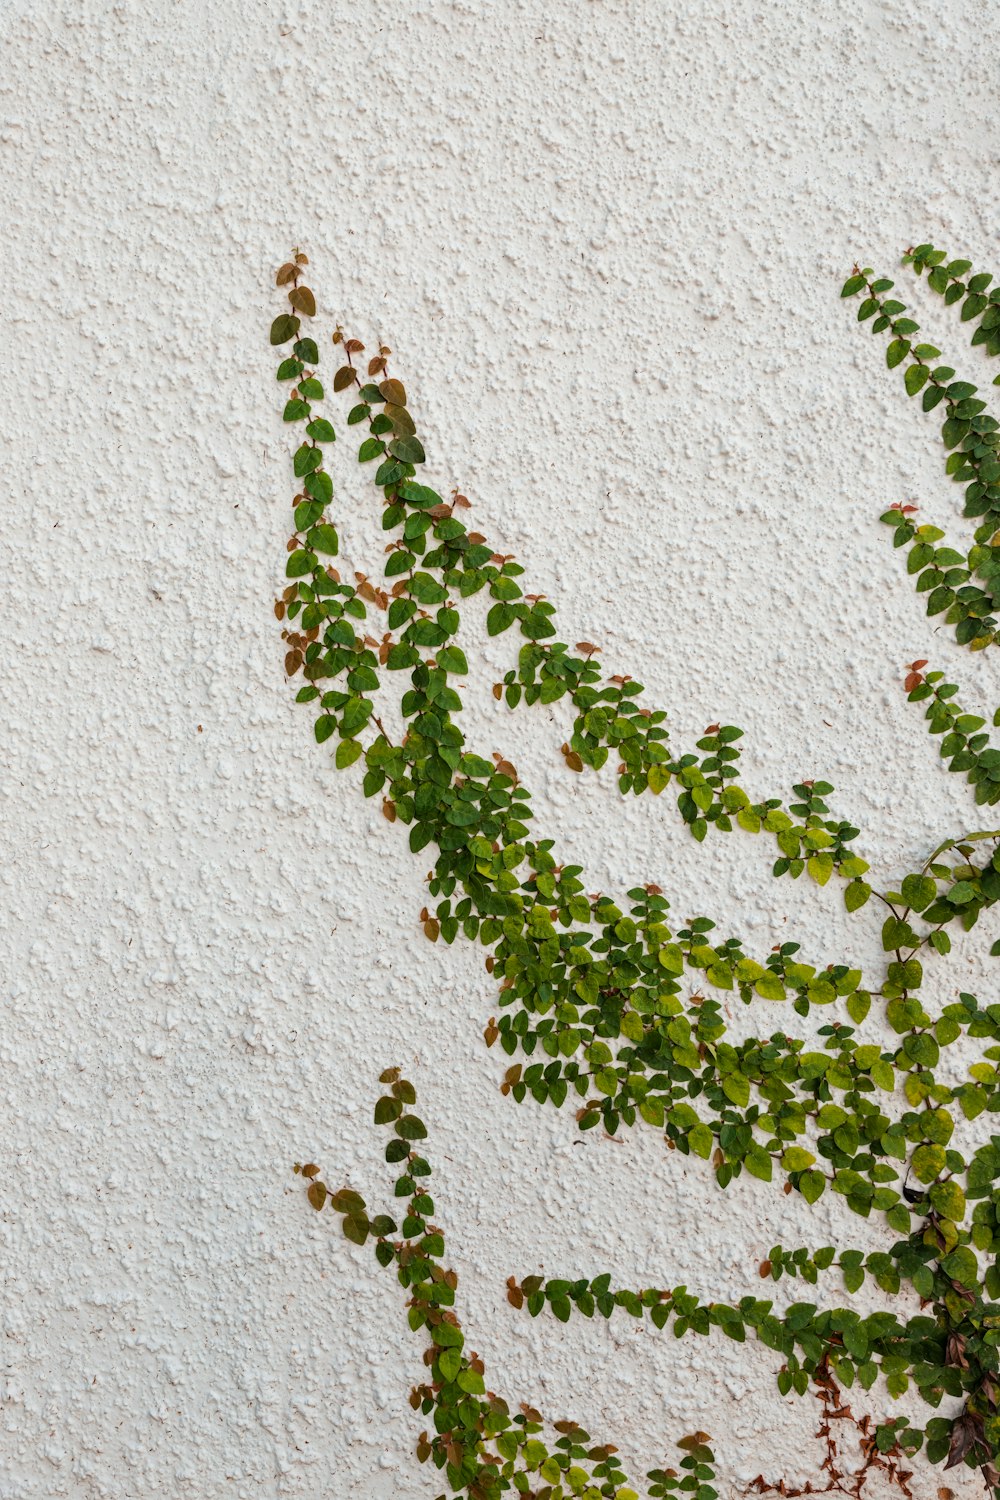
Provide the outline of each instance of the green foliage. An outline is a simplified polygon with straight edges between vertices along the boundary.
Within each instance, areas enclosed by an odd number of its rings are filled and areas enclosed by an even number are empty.
[[[953,367],[935,364],[942,354],[933,344],[912,341],[919,327],[902,302],[885,294],[895,290],[892,279],[874,278],[870,268],[856,269],[842,289],[842,297],[862,296],[857,320],[868,323],[873,333],[891,334],[885,355],[889,368],[903,367],[906,393],[912,397],[920,393],[923,410],[944,409],[941,439],[947,455],[945,469],[954,482],[965,484],[964,515],[981,521],[968,552],[935,545],[945,537],[938,527],[918,524],[912,519],[917,507],[896,503],[881,519],[894,529],[894,546],[909,546],[908,572],[917,575],[917,591],[928,592],[927,615],[943,614],[960,644],[977,651],[997,641],[1000,596],[1000,424],[988,412],[975,384],[956,379]],[[1000,354],[1000,285],[987,293],[993,275],[983,272],[964,279],[972,266],[967,260],[948,261],[945,253],[925,244],[908,250],[902,260],[920,275],[928,270],[927,284],[950,305],[960,306],[961,321],[975,323],[971,342],[992,358]]]
[[[559,642],[553,604],[524,588],[524,569],[461,519],[470,502],[456,491],[447,500],[417,478],[425,453],[403,383],[389,374],[385,345],[361,368],[362,343],[333,334],[345,358],[331,384],[351,400],[347,426],[362,428],[358,457],[381,493],[387,545],[383,580],[345,583],[329,561],[338,546],[322,444],[333,441],[333,426],[314,412],[323,392],[314,340],[298,338],[277,372],[290,386],[283,419],[306,427],[292,462],[298,488],[282,599],[287,674],[304,679],[297,700],[315,704],[314,736],[407,833],[412,852],[431,851],[427,903],[419,919],[427,940],[479,943],[500,993],[484,1039],[512,1059],[500,1086],[505,1096],[575,1110],[581,1129],[653,1128],[680,1154],[704,1161],[722,1189],[744,1173],[812,1202],[834,1192],[860,1217],[880,1216],[893,1237],[880,1253],[774,1248],[761,1274],[817,1279],[835,1265],[850,1293],[870,1276],[886,1294],[911,1294],[910,1312],[860,1315],[848,1305],[799,1303],[780,1316],[766,1299],[709,1304],[687,1288],[613,1291],[610,1275],[508,1282],[511,1303],[561,1320],[623,1312],[674,1333],[756,1338],[781,1355],[781,1392],[884,1381],[891,1398],[910,1391],[932,1408],[961,1397],[958,1417],[892,1418],[877,1428],[877,1448],[979,1467],[994,1485],[1000,1391],[1000,1137],[980,1129],[974,1145],[952,1144],[955,1123],[1000,1111],[1000,1007],[967,994],[932,1011],[921,1000],[925,966],[948,955],[954,928],[969,929],[1000,897],[1000,830],[973,830],[945,840],[894,889],[875,891],[867,862],[852,850],[859,828],[829,810],[834,788],[822,779],[796,782],[791,798],[754,801],[739,783],[740,728],[713,723],[688,751],[670,748],[665,710],[644,706],[641,683],[601,672],[596,644]],[[635,886],[624,903],[589,893],[582,866],[560,860],[553,838],[533,834],[530,794],[510,760],[472,748],[461,728],[462,604],[475,593],[488,597],[487,632],[520,636],[512,665],[492,691],[510,709],[566,701],[565,768],[579,775],[614,764],[621,795],[668,794],[695,840],[742,831],[769,847],[772,873],[839,891],[849,913],[880,913],[884,969],[868,978],[848,961],[811,964],[792,940],[756,957],[704,915],[677,926],[658,885]],[[341,1214],[349,1240],[367,1242],[410,1292],[410,1326],[428,1331],[430,1379],[413,1394],[434,1429],[417,1450],[472,1500],[506,1493],[633,1497],[613,1453],[567,1422],[551,1447],[540,1439],[541,1417],[484,1393],[481,1364],[465,1353],[426,1180],[431,1169],[412,1145],[425,1137],[411,1086],[390,1069],[375,1120],[393,1128],[386,1159],[403,1166],[396,1193],[410,1201],[400,1232],[348,1189],[331,1195],[308,1169],[310,1202]],[[997,426],[930,345],[913,343],[917,325],[868,269],[847,280],[844,297],[865,293],[858,317],[892,336],[886,356],[927,410],[944,403],[948,472],[969,481],[965,513],[986,519],[967,558],[937,545],[943,533],[911,523],[912,505],[886,513],[932,613],[945,613],[960,642],[977,648],[995,637],[976,577],[988,583],[1000,494]],[[1000,801],[1000,752],[954,698],[958,688],[914,661],[904,683],[952,771],[964,771],[978,804]],[[730,1041],[719,991],[766,1010],[763,1034]],[[404,736],[394,740],[376,712],[376,694],[401,670]],[[278,273],[296,315],[315,312],[298,255]],[[966,1075],[942,1053],[967,1037],[985,1043]],[[811,1043],[793,1035],[774,1005],[820,1020]],[[963,291],[995,351],[981,283],[972,277]],[[935,251],[918,246],[908,262],[936,274]],[[275,321],[283,343],[299,334],[297,315]],[[969,268],[952,262],[944,298]],[[651,1479],[655,1496],[672,1491],[669,1477]]]

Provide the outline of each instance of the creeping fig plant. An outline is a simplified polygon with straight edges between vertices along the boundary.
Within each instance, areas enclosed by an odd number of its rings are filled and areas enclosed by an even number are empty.
[[[425,454],[409,399],[384,346],[362,363],[364,345],[336,330],[333,390],[350,398],[346,427],[360,430],[359,459],[384,497],[385,577],[342,579],[325,446],[332,441],[316,342],[301,326],[316,307],[298,252],[277,274],[290,306],[273,321],[271,344],[289,347],[277,373],[289,390],[283,418],[296,429],[294,522],[277,616],[284,624],[286,674],[303,679],[297,701],[313,706],[315,740],[332,743],[337,768],[363,762],[363,790],[433,863],[421,925],[430,941],[479,943],[500,994],[484,1040],[508,1056],[503,1093],[576,1112],[581,1129],[653,1129],[724,1187],[744,1173],[811,1203],[833,1192],[861,1217],[880,1216],[888,1231],[884,1251],[774,1246],[759,1275],[858,1289],[870,1276],[892,1301],[911,1289],[905,1309],[861,1315],[828,1292],[777,1314],[770,1300],[749,1294],[734,1304],[706,1301],[689,1288],[628,1289],[570,1266],[564,1279],[510,1276],[508,1302],[532,1316],[643,1318],[676,1334],[751,1335],[780,1355],[779,1391],[816,1392],[824,1403],[827,1488],[844,1487],[829,1448],[842,1387],[879,1388],[890,1400],[880,1423],[859,1423],[863,1477],[876,1467],[905,1489],[909,1456],[976,1469],[1000,1495],[1000,1226],[1000,1139],[989,1126],[1000,1105],[1000,1007],[967,993],[933,1011],[921,996],[925,963],[946,960],[955,928],[969,929],[1000,896],[1000,830],[974,827],[944,839],[920,866],[880,891],[853,846],[859,829],[830,810],[831,785],[802,780],[786,807],[778,796],[754,802],[739,783],[740,728],[714,723],[688,751],[670,747],[664,710],[645,706],[639,681],[602,672],[595,644],[558,641],[553,604],[524,590],[524,568],[466,525],[464,496],[441,497],[418,478]],[[463,601],[485,591],[490,636],[516,631],[521,643],[494,695],[510,706],[567,703],[572,721],[561,752],[568,773],[588,774],[613,759],[622,796],[668,795],[697,841],[741,830],[769,848],[774,877],[813,881],[865,921],[878,908],[885,966],[870,977],[845,962],[819,967],[791,940],[756,956],[704,915],[676,929],[657,885],[636,885],[623,903],[588,895],[582,867],[561,860],[554,838],[534,832],[529,792],[503,755],[477,753],[460,729]],[[388,1130],[402,1220],[372,1212],[355,1190],[329,1191],[312,1162],[301,1167],[314,1209],[333,1208],[352,1242],[368,1242],[407,1291],[410,1327],[425,1334],[424,1376],[409,1398],[428,1421],[416,1450],[454,1494],[636,1499],[611,1443],[596,1444],[573,1422],[557,1422],[548,1436],[540,1414],[488,1391],[482,1359],[466,1348],[434,1209],[413,1085],[389,1068],[374,1119]],[[1000,598],[1000,430],[971,383],[955,378],[886,280],[856,267],[841,295],[860,298],[858,320],[888,337],[886,357],[927,411],[942,407],[947,474],[964,485],[965,514],[978,522],[972,547],[963,554],[901,503],[884,514],[931,615],[943,615],[960,645],[979,651],[997,641]],[[915,660],[904,678],[950,771],[965,775],[978,808],[1000,801],[1000,752],[942,674]],[[987,275],[922,244],[903,257],[973,328],[972,342],[1000,355],[1000,294]],[[654,1469],[646,1492],[715,1497],[706,1434],[684,1439],[686,1476]],[[761,1034],[730,1042],[717,993],[729,991],[766,1016]],[[392,739],[377,714],[377,692],[402,672],[404,735]],[[944,1049],[966,1037],[982,1046],[965,1077],[939,1066]],[[804,1018],[820,1008],[813,1041],[795,1036],[787,1011]],[[979,1122],[971,1150],[951,1144],[957,1119]]]

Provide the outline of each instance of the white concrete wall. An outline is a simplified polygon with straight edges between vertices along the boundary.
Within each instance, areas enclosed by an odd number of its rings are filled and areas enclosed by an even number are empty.
[[[664,4],[657,0],[438,0],[420,4],[7,0],[0,99],[4,453],[2,751],[4,948],[2,1058],[4,1402],[0,1410],[2,1500],[431,1498],[441,1486],[411,1455],[422,1422],[404,1398],[423,1367],[394,1280],[307,1208],[290,1163],[309,1156],[374,1199],[388,1177],[370,1115],[379,1068],[400,1061],[418,1085],[470,1335],[498,1389],[586,1422],[640,1476],[694,1425],[715,1432],[724,1480],[815,1474],[812,1405],[777,1397],[770,1353],[723,1340],[678,1342],[632,1326],[532,1324],[503,1301],[508,1273],[592,1274],[741,1295],[772,1242],[882,1244],[886,1232],[821,1204],[811,1214],[752,1180],[724,1195],[645,1130],[613,1143],[576,1133],[572,1115],[500,1098],[503,1061],[480,1040],[496,997],[478,950],[427,945],[418,931],[424,864],[313,741],[309,713],[293,706],[270,602],[281,581],[290,471],[266,329],[277,308],[271,273],[296,243],[308,250],[323,322],[390,342],[426,438],[430,481],[468,492],[477,525],[528,562],[533,583],[561,606],[561,638],[602,642],[606,666],[642,677],[685,744],[715,718],[744,726],[748,788],[765,797],[808,775],[830,777],[883,886],[976,815],[960,777],[947,777],[900,685],[901,664],[919,655],[956,670],[971,705],[991,710],[1000,697],[993,655],[969,659],[924,616],[876,515],[888,502],[917,495],[929,519],[957,517],[931,420],[924,418],[836,294],[856,255],[889,270],[914,239],[997,264],[994,3]],[[878,961],[877,912],[849,922],[832,894],[769,879],[771,852],[740,836],[694,845],[665,798],[621,806],[611,781],[566,776],[561,707],[508,717],[487,692],[515,643],[507,636],[475,650],[475,740],[510,753],[535,791],[538,822],[587,863],[592,890],[658,879],[681,917],[708,911],[760,953],[793,932],[813,956]],[[382,545],[373,507],[342,441],[335,471],[348,565],[374,571]],[[985,921],[938,979],[938,995],[996,986],[984,955],[999,926]],[[956,320],[923,292],[924,326],[973,373]],[[917,1495],[933,1495],[940,1475],[918,1469]]]

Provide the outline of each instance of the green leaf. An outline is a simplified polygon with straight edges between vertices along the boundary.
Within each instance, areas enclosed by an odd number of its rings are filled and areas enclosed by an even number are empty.
[[[852,912],[857,910],[866,904],[871,895],[871,887],[861,879],[853,879],[844,889],[844,900],[847,911]]]
[[[750,1090],[749,1081],[745,1076],[739,1073],[729,1073],[722,1080],[722,1089],[728,1099],[739,1107],[745,1107],[749,1104]]]
[[[389,445],[389,453],[404,463],[416,464],[425,462],[425,452],[418,438],[414,436],[405,436],[394,439]]]
[[[803,1173],[799,1180],[799,1190],[808,1203],[812,1204],[820,1197],[825,1187],[826,1183],[823,1173],[817,1170],[811,1170]]]
[[[905,387],[908,395],[912,397],[919,392],[928,379],[930,373],[927,367],[919,364],[913,364],[907,370],[904,377]]]
[[[498,635],[508,628],[515,618],[514,611],[510,604],[502,601],[494,605],[487,614],[487,631],[490,636]]]
[[[907,905],[917,912],[923,911],[935,897],[937,892],[936,882],[931,877],[912,874],[905,877],[901,886],[901,893]]]
[[[926,1143],[917,1147],[913,1154],[911,1163],[914,1174],[924,1184],[932,1182],[944,1168],[946,1159],[944,1147],[930,1143]]]
[[[286,576],[290,578],[301,577],[310,572],[315,565],[316,558],[309,552],[298,548],[288,556],[286,564]]]
[[[272,323],[270,331],[270,345],[279,345],[287,342],[294,337],[300,327],[300,320],[292,314],[285,313],[279,315]]]
[[[325,506],[332,498],[333,489],[331,475],[319,470],[314,470],[305,477],[304,486],[307,493]]]
[[[321,524],[314,527],[309,533],[307,539],[310,546],[316,551],[328,555],[337,555],[339,550],[338,534],[333,526],[329,524]]]
[[[342,739],[338,745],[335,756],[335,764],[338,769],[346,768],[355,762],[362,754],[363,748],[359,741],[351,739]]]

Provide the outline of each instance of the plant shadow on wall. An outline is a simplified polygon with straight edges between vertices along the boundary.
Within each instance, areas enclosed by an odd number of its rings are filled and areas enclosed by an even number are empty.
[[[276,374],[291,387],[283,419],[305,430],[293,457],[297,487],[284,593],[274,610],[284,625],[287,674],[304,678],[297,701],[316,705],[315,739],[335,741],[338,768],[364,760],[364,796],[381,796],[386,819],[407,826],[411,851],[436,848],[422,930],[430,941],[481,943],[499,988],[499,1019],[489,1018],[484,1040],[513,1058],[501,1087],[506,1096],[575,1109],[580,1130],[652,1128],[685,1156],[702,1158],[722,1189],[743,1172],[813,1202],[838,1193],[859,1216],[880,1216],[896,1239],[886,1251],[775,1246],[759,1269],[762,1279],[799,1278],[812,1287],[840,1278],[852,1293],[869,1277],[890,1297],[909,1292],[917,1314],[859,1313],[829,1294],[775,1313],[772,1302],[749,1294],[736,1303],[705,1302],[686,1288],[618,1288],[609,1274],[509,1278],[508,1302],[531,1316],[646,1319],[679,1338],[718,1330],[740,1343],[750,1334],[780,1356],[779,1392],[811,1393],[820,1405],[821,1473],[807,1491],[858,1494],[876,1472],[908,1494],[912,1458],[974,1469],[1000,1498],[1000,1227],[1000,1139],[985,1122],[1000,1109],[1000,1007],[964,993],[932,1015],[920,998],[925,963],[946,960],[955,927],[967,930],[1000,898],[1000,830],[975,828],[948,838],[891,889],[877,890],[852,846],[859,829],[829,812],[827,782],[801,781],[790,800],[752,802],[739,783],[739,728],[713,724],[687,753],[669,748],[665,711],[642,706],[642,686],[628,675],[603,676],[595,644],[558,642],[552,603],[523,589],[524,568],[464,524],[465,496],[443,499],[416,478],[425,455],[403,384],[389,369],[387,347],[362,364],[363,344],[334,331],[343,359],[331,385],[352,399],[346,426],[361,429],[360,463],[373,466],[389,540],[382,580],[340,578],[325,451],[335,429],[319,411],[318,345],[301,327],[317,310],[299,252],[277,274],[291,307],[272,323],[271,344],[292,347]],[[532,834],[529,793],[508,760],[476,754],[459,729],[462,600],[487,590],[490,636],[518,627],[523,644],[495,695],[510,707],[570,700],[575,719],[562,751],[568,771],[582,775],[614,757],[623,796],[668,791],[695,840],[741,830],[777,850],[771,874],[838,890],[850,913],[878,902],[886,966],[870,979],[845,963],[818,968],[789,941],[758,960],[704,916],[675,931],[657,885],[632,888],[627,910],[587,891],[581,866],[561,863],[553,839]],[[424,1375],[409,1396],[426,1421],[416,1456],[438,1468],[450,1492],[482,1500],[513,1492],[533,1500],[636,1498],[612,1445],[487,1390],[483,1360],[466,1348],[430,1186],[414,1086],[390,1067],[373,1118],[388,1131],[400,1223],[347,1187],[330,1192],[313,1162],[298,1166],[314,1209],[339,1215],[346,1238],[373,1251],[406,1291],[410,1328],[425,1335]],[[973,546],[964,554],[902,504],[882,516],[928,604],[970,651],[996,642],[1000,599],[1000,430],[973,385],[955,378],[886,280],[856,267],[841,296],[861,299],[858,321],[889,337],[886,358],[927,412],[941,406],[947,472],[964,487],[964,513],[978,522]],[[981,813],[1000,800],[1000,752],[940,672],[913,661],[904,682],[949,770],[964,775]],[[903,258],[972,328],[972,343],[1000,355],[1000,288],[988,293],[991,277],[922,244]],[[812,1045],[782,1028],[728,1042],[717,991],[737,991],[745,1005],[823,1018]],[[679,1467],[653,1470],[645,1493],[713,1500],[714,1461],[705,1432],[683,1438]],[[408,674],[400,705],[407,730],[396,744],[377,717],[373,695],[393,672]],[[981,1050],[962,1082],[942,1082],[942,1051],[968,1036]],[[881,1382],[893,1415],[854,1418],[845,1391]],[[950,1144],[958,1117],[979,1122],[969,1157]],[[751,1488],[801,1494],[761,1475]]]

